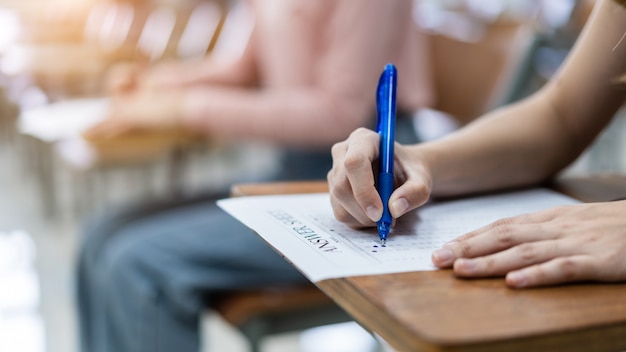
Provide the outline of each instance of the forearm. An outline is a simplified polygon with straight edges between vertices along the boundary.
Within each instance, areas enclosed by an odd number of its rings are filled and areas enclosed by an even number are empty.
[[[199,85],[214,85],[237,86],[251,86],[256,84],[256,75],[249,66],[247,67],[239,62],[230,62],[214,60],[208,58],[201,61],[193,62],[182,62],[178,63],[178,69],[172,76],[171,86],[184,88]]]
[[[418,156],[427,155],[426,164],[431,172],[433,183],[433,196],[453,195],[534,184],[550,178],[579,155],[585,144],[576,143],[573,137],[564,133],[563,128],[554,116],[555,112],[544,97],[537,96],[515,105],[492,112],[459,131],[441,140],[416,146]]]
[[[189,61],[177,61],[169,62],[155,66],[155,67],[144,74],[144,85],[160,88],[185,88],[200,85],[250,86],[257,85],[258,77],[255,56],[254,40],[250,39],[242,56],[232,60],[220,60],[211,58],[211,56],[199,60]]]
[[[191,129],[199,130],[208,135],[224,139],[243,139],[263,141],[286,146],[306,148],[329,148],[334,143],[345,138],[354,129],[365,124],[370,116],[370,104],[359,97],[339,99],[329,91],[311,89],[301,89],[285,90],[267,89],[211,88],[205,87],[188,90],[184,95],[182,116],[183,124]]]

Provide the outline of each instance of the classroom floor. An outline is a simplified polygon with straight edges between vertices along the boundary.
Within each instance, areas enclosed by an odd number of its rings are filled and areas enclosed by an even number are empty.
[[[78,233],[79,217],[68,215],[50,218],[42,215],[41,197],[33,177],[19,158],[22,154],[10,143],[0,140],[0,215],[0,302],[0,351],[33,352],[77,352],[77,328],[74,308],[73,271]],[[294,351],[365,351],[373,349],[373,341],[365,331],[356,324],[353,323],[268,338],[264,344],[265,351],[271,352]],[[598,142],[567,172],[572,175],[605,172],[626,172],[626,114],[622,113],[609,130],[605,131]],[[203,336],[208,337],[203,351],[247,351],[247,344],[238,333],[214,315],[207,314],[204,321]],[[19,270],[8,271],[7,268],[17,268],[10,260],[15,248],[19,248]],[[340,343],[344,341],[350,341],[349,347]]]

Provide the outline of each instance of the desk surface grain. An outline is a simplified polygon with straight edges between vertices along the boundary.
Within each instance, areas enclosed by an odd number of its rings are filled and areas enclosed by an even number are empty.
[[[429,272],[416,272],[335,279],[319,282],[318,286],[365,326],[378,334],[400,351],[505,351],[560,350],[577,351],[618,351],[626,348],[626,284],[582,284],[533,289],[518,290],[507,288],[501,278],[492,279],[464,280],[455,278],[449,269]]]

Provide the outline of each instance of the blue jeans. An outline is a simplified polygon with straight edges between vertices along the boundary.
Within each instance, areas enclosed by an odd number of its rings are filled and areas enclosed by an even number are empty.
[[[95,352],[154,351],[199,351],[199,321],[211,293],[230,289],[260,287],[271,284],[306,282],[305,278],[256,235],[218,208],[212,199],[170,207],[133,220],[114,230],[110,229],[111,222],[105,222],[92,226],[81,250],[78,272],[78,297],[83,351]]]
[[[223,193],[164,203],[135,206],[101,217],[86,227],[77,265],[77,293],[81,346],[82,352],[187,352],[198,352],[200,345],[199,324],[203,312],[210,302],[211,294],[226,290],[262,287],[272,284],[308,282],[304,277],[254,233],[215,205],[215,200],[229,196]],[[330,166],[331,159],[327,152],[319,155],[295,152],[284,155],[284,168],[273,180],[314,178],[323,179]]]

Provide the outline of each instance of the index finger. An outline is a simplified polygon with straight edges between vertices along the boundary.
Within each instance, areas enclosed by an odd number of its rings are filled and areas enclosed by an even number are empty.
[[[440,249],[434,252],[432,256],[433,262],[439,267],[447,267],[452,265],[457,258],[473,258],[499,252],[526,242],[533,242],[547,239],[553,236],[548,236],[542,223],[551,217],[550,212],[541,212],[532,214],[524,214],[512,217],[500,219],[492,223],[463,235],[452,241],[447,243]]]
[[[368,217],[371,221],[378,221],[382,215],[382,202],[379,194],[376,188],[373,166],[374,161],[378,156],[378,149],[379,135],[373,131],[362,128],[354,131],[350,138],[352,141],[348,146],[343,165],[348,179],[352,189],[354,198],[361,209]]]

